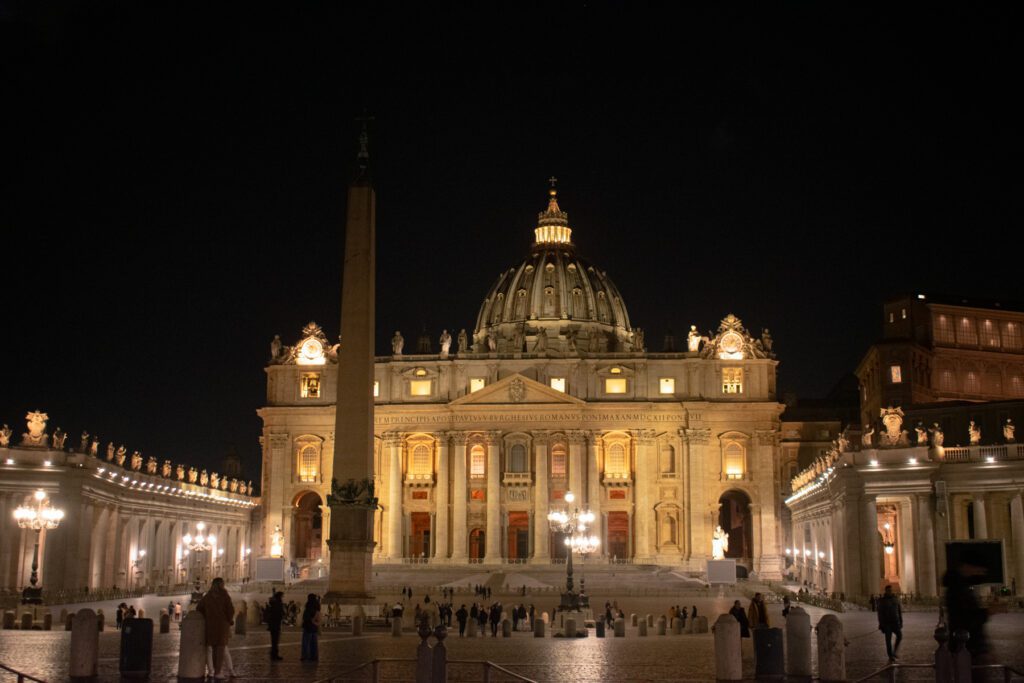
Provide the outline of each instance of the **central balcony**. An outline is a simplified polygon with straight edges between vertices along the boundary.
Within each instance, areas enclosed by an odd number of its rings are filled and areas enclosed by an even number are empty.
[[[513,486],[529,486],[532,482],[532,476],[530,472],[505,472],[503,475],[503,484]]]

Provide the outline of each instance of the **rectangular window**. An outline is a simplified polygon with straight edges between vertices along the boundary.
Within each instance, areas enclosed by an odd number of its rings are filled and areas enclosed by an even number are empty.
[[[429,380],[411,380],[409,385],[410,389],[410,395],[415,396],[431,396],[431,388],[432,382]]]
[[[373,384],[373,396],[376,398],[380,396],[380,382],[375,380]]]
[[[981,324],[981,342],[983,347],[997,349],[1000,347],[999,326],[997,322],[990,320],[983,320]]]
[[[890,368],[890,379],[892,384],[898,384],[902,382],[901,373],[901,365],[891,365]]]
[[[563,478],[566,476],[567,464],[567,454],[564,446],[560,444],[553,447],[551,457],[551,476],[555,478]]]
[[[743,368],[722,368],[722,392],[725,394],[739,394],[743,392]]]
[[[624,378],[605,378],[605,394],[625,394],[627,391],[627,380]]]
[[[967,371],[964,376],[964,392],[970,394],[981,394],[981,385],[979,373],[975,371]]]
[[[484,388],[486,386],[486,382],[485,378],[480,377],[470,378],[470,383],[469,390],[471,394],[479,390]]]
[[[300,382],[300,394],[301,398],[320,398],[320,377],[318,373],[307,373],[302,375]]]
[[[486,476],[485,463],[485,454],[483,446],[477,445],[471,449],[470,458],[470,474],[471,478],[483,478]]]
[[[551,377],[550,380],[550,386],[551,388],[561,392],[565,392],[565,377]]]
[[[961,317],[958,322],[957,327],[957,342],[962,345],[975,346],[978,344],[978,338],[974,320],[967,317]]]
[[[659,383],[659,393],[665,395],[670,395],[675,393],[675,378],[660,378]]]
[[[481,489],[471,489],[471,499],[477,501],[485,501],[485,490]]]
[[[1002,327],[1002,334],[1003,346],[1008,349],[1021,349],[1022,344],[1021,331],[1021,327],[1019,323],[1011,322],[1005,322]]]

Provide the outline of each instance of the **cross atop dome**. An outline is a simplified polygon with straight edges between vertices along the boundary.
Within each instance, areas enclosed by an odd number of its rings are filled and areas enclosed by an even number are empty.
[[[571,230],[568,225],[568,214],[560,209],[557,200],[557,192],[556,188],[557,178],[551,176],[548,180],[551,186],[548,192],[549,200],[547,210],[538,214],[538,226],[535,230],[535,246],[550,245],[557,244],[571,246]]]

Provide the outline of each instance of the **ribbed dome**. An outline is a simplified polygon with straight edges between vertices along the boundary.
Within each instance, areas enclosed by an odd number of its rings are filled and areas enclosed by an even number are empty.
[[[634,350],[634,335],[622,297],[606,273],[575,254],[575,247],[569,239],[568,215],[558,208],[555,190],[551,188],[548,211],[540,213],[533,252],[521,262],[500,275],[481,305],[474,334],[474,350],[478,352],[493,350],[500,352],[534,351],[541,328],[547,338],[540,343],[551,351],[619,352]]]

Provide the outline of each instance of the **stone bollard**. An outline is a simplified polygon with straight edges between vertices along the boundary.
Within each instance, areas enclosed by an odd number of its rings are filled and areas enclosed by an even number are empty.
[[[360,615],[356,615],[352,617],[352,636],[361,636],[363,632],[364,624],[364,617]]]
[[[67,614],[65,621],[65,630],[69,632],[72,631],[73,625],[74,614]]]
[[[102,609],[97,609],[96,613],[99,632],[103,632],[105,627],[105,615]]]
[[[137,611],[137,613],[136,618],[141,619],[145,618],[145,609],[140,607]]]
[[[60,612],[60,623],[66,623],[68,618],[69,614],[66,608],[62,608]]]
[[[638,615],[634,613],[633,612],[630,616],[631,624],[632,627],[637,627],[638,623]]]
[[[75,681],[95,680],[97,670],[99,639],[98,620],[95,613],[89,609],[82,609],[72,617],[69,676],[70,680]]]
[[[447,636],[447,628],[440,626],[433,631],[437,642],[433,649],[432,658],[433,656],[432,678],[431,683],[447,683],[448,679],[447,674],[447,650],[444,641]]]
[[[625,637],[625,621],[622,617],[615,620],[614,627],[614,637]]]
[[[427,641],[431,633],[430,628],[425,624],[421,624],[418,630],[418,634],[421,638],[421,642],[416,649],[416,672],[415,679],[416,683],[431,683],[433,672],[433,655],[431,647]]]
[[[677,617],[673,617],[670,624],[670,630],[673,635],[677,635],[681,634],[682,630],[681,620]]]
[[[166,611],[162,611],[160,618],[159,625],[159,633],[164,634],[169,633],[170,629],[170,615]]]
[[[696,621],[696,617],[694,617],[686,620],[683,626],[683,632],[688,634],[693,633],[694,623]]]
[[[654,619],[653,615],[649,614],[647,614],[645,618],[646,622],[646,623],[649,628],[654,626]]]
[[[53,616],[51,611],[46,611],[43,615],[43,623],[42,627],[44,631],[50,631],[52,628]]]
[[[846,680],[844,632],[842,622],[834,615],[829,614],[822,617],[816,628],[817,634],[819,677],[821,683],[836,683]]]
[[[666,616],[662,616],[657,619],[656,626],[656,635],[661,636],[666,635]]]
[[[258,626],[260,623],[260,612],[259,603],[254,600],[250,602],[247,612],[247,626]]]
[[[238,635],[245,635],[247,631],[248,617],[248,603],[243,600],[238,611],[235,616],[234,633]]]
[[[544,611],[546,612],[543,612],[541,617],[543,621],[547,624],[551,624],[550,618],[548,612]]]
[[[737,681],[742,680],[742,660],[739,622],[731,614],[722,614],[715,623],[713,629],[716,672],[716,680],[721,681]]]
[[[478,627],[478,623],[476,618],[469,618],[467,625],[467,637],[473,638],[477,637]],[[544,623],[542,619],[539,623]]]
[[[598,619],[595,624],[596,637],[601,638],[605,638],[606,622],[602,619]]]
[[[508,618],[504,618],[501,623],[501,629],[502,637],[506,638],[511,637],[512,633],[512,626],[511,622]]]
[[[648,625],[646,620],[640,620],[638,627],[638,636],[648,636]]]
[[[391,635],[394,637],[400,637],[402,634],[402,625],[403,617],[399,616],[394,616],[396,617],[392,617],[392,628]]]
[[[794,605],[790,610],[785,620],[785,670],[787,678],[798,679],[808,679],[812,676],[811,659],[811,642],[810,617],[803,608]]]
[[[33,617],[32,612],[27,612],[22,613],[20,623],[20,630],[31,630],[33,625]]]
[[[693,619],[692,632],[696,634],[704,634],[708,633],[708,620],[706,616],[700,616]]]
[[[543,619],[537,619],[534,623],[534,637],[541,638],[545,638],[545,631],[546,625]]]
[[[755,676],[759,678],[782,679],[784,675],[784,660],[783,637],[782,628],[772,628],[760,627],[751,629],[754,643],[755,661]]]
[[[15,612],[11,611],[5,611],[3,614],[3,623],[2,627],[6,630],[10,630],[15,628]]]
[[[181,633],[179,646],[178,681],[203,681],[205,677],[207,658],[206,654],[205,619],[203,615],[196,611],[191,611],[183,619],[181,623]]]
[[[564,624],[563,631],[563,635],[568,638],[575,638],[577,634],[576,620],[570,617],[565,619]]]

